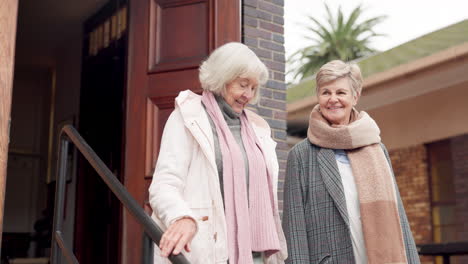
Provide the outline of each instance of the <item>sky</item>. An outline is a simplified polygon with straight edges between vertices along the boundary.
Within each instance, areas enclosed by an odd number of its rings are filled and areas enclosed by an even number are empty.
[[[307,16],[311,15],[323,23],[326,12],[324,6],[325,1],[332,11],[335,12],[340,5],[346,17],[357,5],[362,4],[365,9],[362,18],[364,19],[382,15],[388,16],[385,21],[375,27],[375,32],[386,34],[386,36],[377,38],[372,42],[371,46],[380,51],[384,51],[426,34],[468,18],[468,0],[386,0],[285,0],[285,46],[287,59],[294,52],[301,48],[311,44],[311,42],[303,37],[308,32],[302,28],[307,21]],[[291,73],[286,76],[286,82],[291,82],[293,77]]]

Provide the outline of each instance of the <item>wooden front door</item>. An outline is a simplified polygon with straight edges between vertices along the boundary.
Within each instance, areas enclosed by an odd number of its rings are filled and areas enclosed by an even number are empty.
[[[214,48],[231,41],[240,41],[240,0],[135,0],[130,2],[129,32],[126,115],[126,134],[124,183],[132,195],[150,212],[148,204],[148,189],[159,151],[159,141],[166,121],[174,106],[174,99],[180,91],[190,89],[198,92],[202,91],[198,80],[198,67]],[[123,217],[123,230],[122,263],[141,263],[143,234],[140,226],[126,210]]]

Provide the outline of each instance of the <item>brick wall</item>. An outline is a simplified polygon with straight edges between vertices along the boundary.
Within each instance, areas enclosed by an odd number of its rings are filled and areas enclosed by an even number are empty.
[[[390,155],[394,171],[399,189],[415,240],[416,244],[428,243],[432,242],[432,227],[429,186],[428,166],[426,149],[424,145],[414,146],[390,151]],[[433,258],[429,257],[421,257],[422,263],[433,263]]]
[[[261,90],[261,97],[254,109],[271,125],[274,140],[278,143],[277,148],[277,153],[280,167],[279,180],[279,190],[280,210],[282,207],[282,194],[287,155],[288,147],[286,143],[286,110],[285,60],[284,37],[284,0],[244,0],[242,6],[242,41],[254,51],[270,70],[270,78],[266,85]]]
[[[453,167],[456,205],[457,233],[457,241],[468,241],[468,134],[451,138],[451,144]],[[457,258],[458,263],[468,263],[468,256],[466,256]]]

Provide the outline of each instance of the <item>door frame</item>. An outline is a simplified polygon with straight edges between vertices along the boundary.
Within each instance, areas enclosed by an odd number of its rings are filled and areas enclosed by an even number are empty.
[[[1,0],[4,2],[0,11],[0,21],[4,22],[0,26],[3,30],[3,40],[0,44],[0,54],[4,54],[5,57],[0,57],[0,61],[2,61],[2,66],[0,66],[0,80],[2,80],[0,88],[0,99],[1,103],[0,118],[0,246],[2,241],[4,209],[7,167],[9,138],[11,114],[12,92],[13,87],[14,61],[17,25],[18,0]]]

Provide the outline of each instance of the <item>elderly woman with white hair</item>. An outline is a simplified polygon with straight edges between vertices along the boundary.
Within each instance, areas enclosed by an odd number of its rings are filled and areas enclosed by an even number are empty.
[[[279,216],[277,201],[277,188],[278,166],[275,150],[276,143],[272,140],[270,127],[265,120],[245,107],[256,100],[259,94],[259,86],[264,84],[268,78],[268,69],[248,47],[240,43],[228,43],[216,49],[200,67],[199,78],[204,92],[201,96],[187,90],[180,93],[175,102],[175,109],[170,116],[164,128],[158,159],[152,182],[149,188],[149,199],[153,212],[153,218],[165,231],[160,243],[160,249],[156,247],[154,263],[169,263],[167,257],[171,254],[183,253],[191,263],[227,263],[234,264],[255,263],[283,263],[287,255],[287,250]]]
[[[307,138],[295,146],[289,153],[285,180],[283,226],[288,246],[289,256],[285,263],[357,263],[420,263],[417,252],[393,173],[388,153],[381,141],[379,128],[373,119],[366,113],[355,109],[362,90],[362,79],[359,67],[355,64],[334,60],[322,66],[316,75],[316,91],[318,102],[310,114]]]

